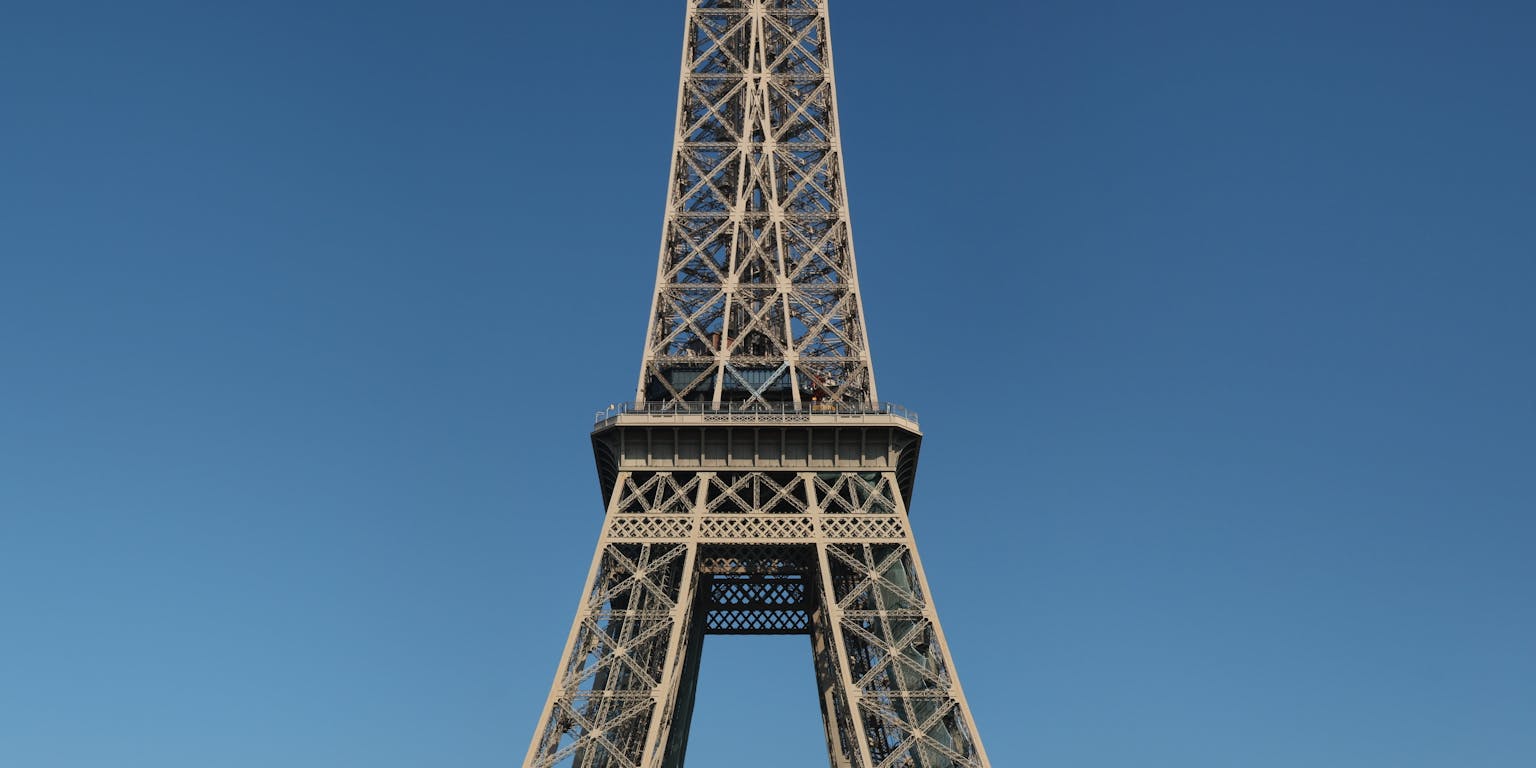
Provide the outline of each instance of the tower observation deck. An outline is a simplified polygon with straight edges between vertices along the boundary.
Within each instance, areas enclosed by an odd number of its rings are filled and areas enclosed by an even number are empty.
[[[597,412],[592,440],[606,516],[568,639],[527,756],[524,768],[683,768],[705,635],[779,634],[808,636],[832,768],[990,768],[961,688],[907,519],[922,436],[915,413],[877,398],[849,222],[826,0],[689,0],[663,237],[635,400]]]

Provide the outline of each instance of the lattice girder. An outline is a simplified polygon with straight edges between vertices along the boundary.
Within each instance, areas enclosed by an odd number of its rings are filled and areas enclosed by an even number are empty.
[[[674,402],[859,405],[875,403],[876,396],[850,231],[825,2],[690,3],[666,214],[653,306],[636,400],[644,402]]]

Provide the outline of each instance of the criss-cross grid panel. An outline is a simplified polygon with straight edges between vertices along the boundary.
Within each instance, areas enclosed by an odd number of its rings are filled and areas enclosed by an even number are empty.
[[[534,768],[557,766],[589,766],[607,768],[640,768],[647,732],[654,713],[653,696],[662,680],[685,568],[686,545],[610,544],[604,549],[557,684],[552,713],[537,738],[528,764]]]
[[[705,402],[714,406],[775,405],[857,407],[873,403],[876,396],[849,227],[825,1],[808,0],[696,0],[690,3],[671,177],[654,301],[637,400],[652,402]]]
[[[808,631],[809,622],[806,574],[782,574],[760,575],[733,574],[712,576],[706,583],[706,630],[713,634],[794,634]]]
[[[985,768],[986,762],[973,740],[972,730],[958,696],[958,687],[949,671],[914,561],[906,544],[847,543],[827,546],[830,568],[827,577],[843,617],[837,628],[845,643],[849,671],[860,694],[857,705],[874,767],[912,766],[952,768]]]
[[[805,514],[809,507],[805,484],[797,474],[786,472],[720,472],[713,475],[706,490],[707,494],[706,509],[711,514],[767,513],[772,514]]]
[[[621,482],[618,509],[624,513],[655,514],[685,514],[691,511],[697,494],[698,477],[692,473],[648,472],[636,472],[624,475]]]
[[[816,478],[817,495],[825,512],[833,514],[895,514],[896,508],[893,477],[878,473],[823,473]]]
[[[739,545],[709,545],[700,552],[700,570],[704,577],[699,596],[706,632],[713,634],[800,634],[810,631],[810,611],[816,602],[814,588],[817,566],[813,546],[759,546]]]
[[[529,765],[541,768],[677,768],[670,758],[657,765],[656,756],[682,754],[704,635],[808,635],[812,642],[829,749],[835,764],[867,768],[983,768],[987,767],[926,588],[893,471],[669,470],[622,471],[615,477],[604,541]]]

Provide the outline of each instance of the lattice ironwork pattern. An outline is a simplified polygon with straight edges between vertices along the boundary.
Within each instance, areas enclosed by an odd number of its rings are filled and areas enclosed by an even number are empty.
[[[826,518],[822,520],[824,537],[831,539],[856,539],[860,540],[883,539],[898,539],[906,537],[906,528],[900,518],[891,517],[879,518]]]
[[[905,524],[897,517],[864,518],[793,518],[737,517],[718,519],[697,519],[690,517],[623,516],[614,518],[607,527],[608,536],[616,540],[677,540],[691,538],[710,540],[739,541],[803,540],[821,537],[836,540],[880,540],[901,539],[906,536]]]
[[[814,548],[807,546],[738,545],[704,545],[700,557],[700,569],[704,579],[699,596],[705,631],[710,634],[796,634],[808,632],[811,620],[809,611],[816,602],[815,586],[818,569]]]
[[[986,766],[927,593],[893,472],[854,472],[622,472],[616,477],[599,557],[529,767],[678,766],[659,757],[675,752],[691,712],[691,694],[699,673],[697,646],[705,634],[803,634],[811,636],[830,749],[858,768],[981,768]]]
[[[871,766],[980,767],[986,765],[938,634],[937,617],[925,597],[923,583],[910,544],[865,544],[833,544],[826,547],[829,565],[826,575],[838,619],[836,629],[847,648],[848,669],[859,694],[858,706]]]
[[[733,517],[727,518],[704,519],[701,534],[702,538],[751,541],[769,539],[800,538],[811,537],[814,533],[814,527],[810,518],[752,518]]]
[[[583,605],[579,612],[549,706],[526,765],[636,768],[643,765],[648,735],[657,717],[655,698],[675,675],[675,656],[681,630],[689,623],[684,579],[692,577],[692,548],[683,543],[664,545],[640,544],[609,544],[600,549]]]
[[[813,0],[690,1],[666,218],[649,331],[637,401],[862,405],[876,400],[849,225],[826,3]]]
[[[640,539],[676,540],[690,538],[694,528],[693,518],[680,517],[632,516],[615,518],[609,525],[608,535],[615,540]]]
[[[893,477],[877,473],[822,473],[815,478],[817,494],[828,514],[893,514],[896,509],[896,483]]]
[[[914,423],[875,409],[876,395],[849,229],[836,111],[826,0],[690,0],[667,213],[637,400],[643,406],[599,421],[593,442],[607,515],[573,626],[524,766],[528,768],[682,768],[706,634],[789,634],[809,637],[832,768],[989,768],[930,595],[907,516],[921,437]]]

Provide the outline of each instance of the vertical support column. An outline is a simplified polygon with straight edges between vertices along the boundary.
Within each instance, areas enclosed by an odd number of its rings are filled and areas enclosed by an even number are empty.
[[[958,716],[956,724],[950,727],[956,731],[953,735],[958,740],[963,738],[974,751],[977,766],[990,766],[983,744],[980,739],[953,660],[936,608],[932,600],[928,599],[925,603],[924,609],[938,645],[938,658],[948,672],[953,683],[949,693],[956,703]],[[918,590],[924,595],[931,594],[918,551],[909,528],[907,536],[911,543],[910,555]]]
[[[812,633],[810,637],[818,687],[819,703],[823,719],[827,747],[832,768],[856,768],[854,758],[857,754],[858,737],[854,735],[850,709],[843,689],[844,679],[837,667],[838,656],[829,613],[823,603],[812,615]]]
[[[680,714],[685,726],[692,713],[692,693],[696,685],[698,653],[692,653],[693,635],[701,633],[693,624],[693,609],[697,602],[695,595],[697,580],[697,542],[682,544],[686,549],[678,598],[671,612],[671,624],[664,665],[653,697],[654,713],[646,739],[644,766],[648,768],[667,768],[668,753],[676,750],[676,767],[682,763],[681,749],[669,750],[670,734]],[[679,709],[679,692],[686,688],[688,695]],[[685,742],[677,746],[685,749]]]
[[[567,705],[564,683],[570,675],[576,659],[577,642],[587,616],[587,602],[595,590],[603,560],[603,549],[600,544],[595,551],[584,587],[553,682],[524,762],[525,768],[555,765],[562,735],[566,730],[559,722],[568,715],[563,711]],[[616,492],[607,514],[610,519],[614,513],[613,506],[618,502]],[[627,473],[620,473],[618,483],[621,488]]]
[[[690,621],[683,665],[678,673],[679,689],[674,697],[675,706],[666,729],[662,768],[682,768],[686,754],[698,684],[704,637],[704,631],[701,605],[703,594],[696,580],[694,590],[694,611]]]
[[[897,537],[881,536],[871,531],[868,538],[826,539],[818,544],[822,573],[822,593],[831,643],[837,655],[838,686],[823,684],[823,691],[842,692],[858,740],[858,768],[899,765],[915,768],[988,768],[989,764],[977,735],[917,558],[916,544],[908,527]],[[853,494],[877,491],[849,472],[843,482],[865,490]],[[904,520],[906,511],[897,493],[892,496],[897,511]],[[863,513],[840,514],[844,520],[864,519]],[[894,489],[894,473],[886,472],[886,487]]]
[[[825,623],[817,626],[814,635],[830,655],[825,666],[817,664],[818,686],[823,692],[824,706],[833,710],[827,714],[828,748],[835,765],[852,765],[858,768],[874,768],[869,749],[869,742],[858,706],[861,692],[853,675],[849,661],[849,651],[842,628],[843,612],[837,601],[827,543],[817,544],[821,604],[819,613]]]
[[[846,656],[834,630],[837,621],[834,617],[824,545],[818,545],[815,585],[817,606],[811,617],[811,644],[828,751],[832,768],[859,768],[865,764],[859,756],[858,746],[863,740],[855,731],[852,711],[848,702],[847,675],[840,661]],[[815,480],[816,472],[800,472],[798,476],[805,489],[808,508],[816,518],[816,535],[819,541],[825,541],[825,517]]]
[[[525,768],[660,768],[685,677],[696,673],[688,663],[697,545],[687,540],[622,541],[612,537],[624,486],[631,472],[620,472],[617,477],[601,537],[554,682],[524,764]]]
[[[905,536],[909,560],[908,564],[915,589],[922,599],[922,609],[933,636],[934,646],[926,656],[946,674],[950,682],[947,693],[954,707],[945,724],[955,751],[968,758],[970,762],[953,762],[954,766],[973,765],[988,768],[990,764],[966,699],[928,583],[914,535],[909,524]],[[902,518],[907,520],[909,513],[905,499],[896,493],[895,502]],[[891,479],[894,484],[897,478],[892,474]]]

